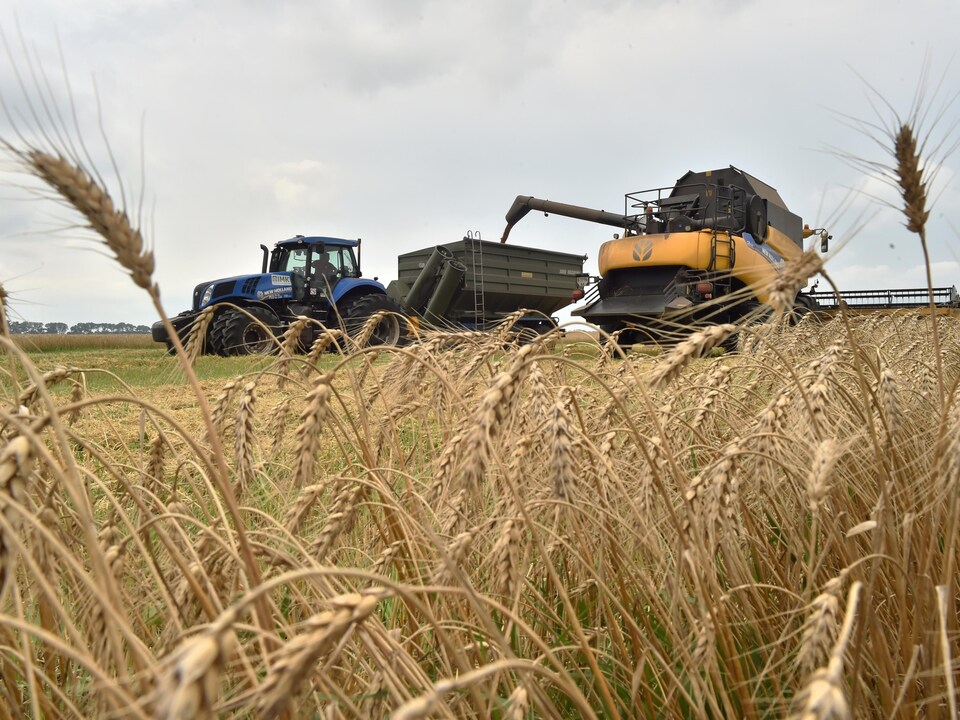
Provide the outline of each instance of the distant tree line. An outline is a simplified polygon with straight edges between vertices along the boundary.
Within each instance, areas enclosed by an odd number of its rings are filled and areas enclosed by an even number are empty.
[[[147,334],[151,332],[151,328],[144,325],[135,325],[123,322],[117,323],[100,323],[88,322],[78,323],[71,326],[61,322],[51,322],[47,323],[22,321],[20,322],[9,322],[11,334],[52,334],[56,335],[71,334]]]

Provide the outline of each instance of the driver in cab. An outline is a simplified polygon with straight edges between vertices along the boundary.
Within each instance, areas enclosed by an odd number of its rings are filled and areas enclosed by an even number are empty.
[[[320,287],[330,288],[335,284],[338,271],[337,267],[331,262],[327,253],[322,253],[312,264],[312,277],[311,284]]]

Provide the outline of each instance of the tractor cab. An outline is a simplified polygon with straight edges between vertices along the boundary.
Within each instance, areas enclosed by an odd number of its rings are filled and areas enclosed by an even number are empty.
[[[335,288],[342,278],[358,278],[360,274],[354,248],[358,245],[357,241],[335,238],[298,236],[277,243],[270,256],[269,273],[290,273],[296,299],[310,303],[318,303],[333,297]]]

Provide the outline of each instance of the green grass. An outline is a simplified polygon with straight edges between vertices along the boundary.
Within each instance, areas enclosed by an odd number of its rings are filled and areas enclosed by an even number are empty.
[[[61,343],[41,341],[36,343],[29,341],[19,343],[34,366],[43,373],[59,367],[73,368],[86,371],[86,383],[89,390],[100,394],[123,391],[118,379],[131,388],[154,388],[166,386],[181,386],[185,384],[183,372],[177,357],[167,354],[163,345],[154,342],[147,336],[19,336],[26,338],[84,338],[78,342],[65,341]],[[204,356],[195,361],[194,368],[200,381],[215,381],[257,372],[267,368],[276,361],[276,357],[248,356],[228,357]],[[322,359],[321,364],[333,363],[340,357],[332,353]],[[0,376],[0,387],[6,390],[10,383],[5,374]],[[63,384],[52,389],[54,393],[68,391],[67,385]],[[298,356],[301,361],[306,356]]]

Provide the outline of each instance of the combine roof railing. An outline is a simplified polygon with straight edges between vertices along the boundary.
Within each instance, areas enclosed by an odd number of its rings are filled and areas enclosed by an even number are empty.
[[[874,310],[879,309],[902,309],[929,307],[931,291],[935,306],[945,308],[960,308],[960,298],[956,286],[929,289],[925,288],[843,291],[839,292],[839,299],[850,309]],[[838,294],[831,291],[809,292],[804,295],[816,301],[822,310],[839,309]]]

